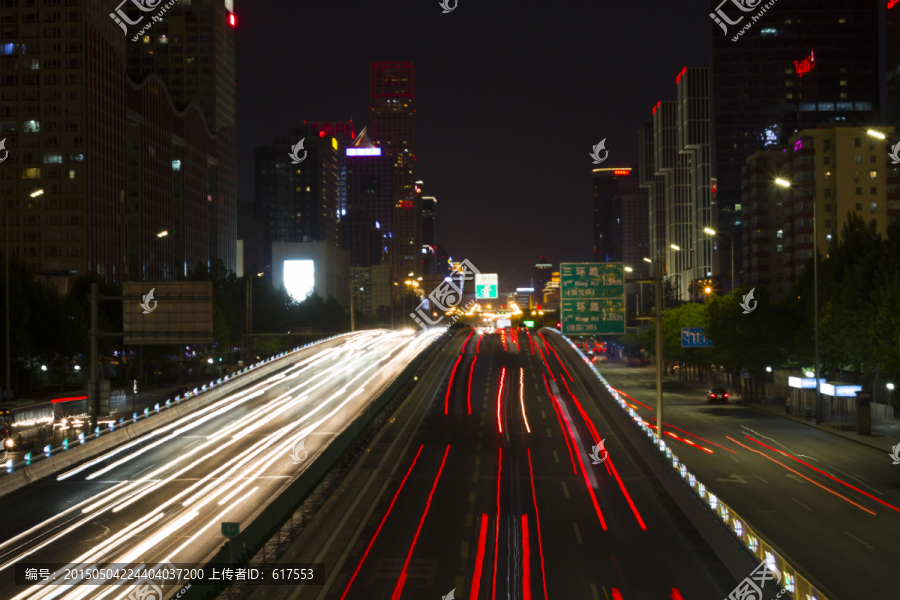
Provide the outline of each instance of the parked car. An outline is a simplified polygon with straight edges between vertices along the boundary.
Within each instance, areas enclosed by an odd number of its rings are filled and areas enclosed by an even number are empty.
[[[728,399],[729,395],[725,389],[721,388],[716,388],[709,390],[707,396],[707,402],[712,403],[719,402],[728,403]]]

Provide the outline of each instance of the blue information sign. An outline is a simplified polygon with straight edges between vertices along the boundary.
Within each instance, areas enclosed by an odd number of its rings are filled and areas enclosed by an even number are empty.
[[[700,348],[713,347],[712,343],[705,335],[705,328],[682,328],[681,333],[681,346],[685,348]]]

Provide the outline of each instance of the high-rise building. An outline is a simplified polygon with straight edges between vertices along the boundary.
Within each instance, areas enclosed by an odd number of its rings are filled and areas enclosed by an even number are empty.
[[[767,147],[785,144],[797,131],[828,122],[848,126],[876,125],[879,117],[879,0],[821,0],[815,3],[815,14],[809,13],[809,4],[776,2],[734,42],[734,37],[759,10],[741,12],[736,3],[711,0],[711,9],[736,25],[709,21],[712,32],[712,73],[715,129],[714,176],[718,179],[718,206],[729,207],[741,202],[741,170],[748,156]]]
[[[382,149],[369,138],[367,128],[363,128],[356,138],[353,145],[345,150],[345,163],[347,171],[347,215],[366,215],[378,223],[381,232],[383,259],[392,263],[395,209],[394,202],[395,180],[391,158],[383,153]],[[403,272],[395,270],[395,274]]]
[[[886,89],[886,123],[900,129],[900,0],[888,0],[886,15],[886,73],[885,77]]]
[[[709,83],[709,69],[685,67],[676,77],[677,101],[658,102],[653,109],[653,124],[647,124],[638,132],[639,152],[639,186],[648,190],[648,252],[656,269],[655,257],[664,256],[665,274],[674,285],[680,298],[700,297],[702,289],[711,284],[715,268],[713,257],[716,240],[703,231],[716,226],[717,207],[713,202],[713,181],[710,162]]]
[[[594,249],[594,262],[620,262],[622,258],[622,239],[621,202],[617,198],[620,179],[631,175],[631,167],[605,167],[593,169]]]
[[[415,157],[415,73],[413,62],[373,62],[371,66],[371,101],[369,135],[373,143],[381,149],[389,165],[392,179],[393,206],[395,211],[391,227],[391,258],[395,273],[410,273],[421,274],[422,264],[420,257],[422,242],[422,230],[421,209],[415,190],[416,172]]]
[[[346,156],[345,149],[350,147],[356,139],[356,134],[352,119],[348,121],[328,121],[302,122],[313,130],[318,130],[320,137],[333,137],[337,140],[339,149],[338,164],[337,193],[337,209],[341,215],[346,214],[347,204],[347,186],[346,182],[347,176]]]
[[[254,174],[255,198],[261,218],[265,222],[268,242],[303,242],[322,241],[337,246],[339,241],[337,221],[337,192],[339,143],[335,137],[320,136],[317,128],[304,125],[290,129],[290,135],[273,139],[272,145],[256,148],[254,155]],[[302,145],[293,156],[292,151],[302,139]]]
[[[381,224],[370,215],[362,212],[354,211],[344,216],[339,223],[340,235],[340,246],[349,254],[350,266],[355,267],[368,267],[381,264],[384,256]]]
[[[900,167],[893,165],[887,153],[889,141],[895,134],[894,126],[844,127],[821,123],[818,128],[804,130],[789,139],[787,146],[781,148],[781,163],[779,167],[777,153],[756,153],[748,158],[745,176],[744,197],[742,201],[745,249],[744,258],[753,266],[755,257],[760,268],[750,271],[750,283],[769,283],[775,296],[783,295],[799,276],[813,254],[815,243],[822,255],[827,257],[829,246],[840,233],[850,213],[874,225],[877,234],[886,235],[887,227],[900,217]],[[792,185],[788,188],[777,186],[773,178],[780,176]],[[774,258],[763,253],[774,244]],[[870,131],[880,132],[886,139],[871,135]],[[817,220],[815,242],[813,218]]]
[[[543,291],[552,278],[553,270],[553,265],[546,256],[540,256],[535,266],[533,281],[533,288],[536,290],[538,299],[542,299]]]
[[[655,276],[657,263],[665,274],[666,271],[666,259],[669,245],[666,241],[666,214],[665,177],[658,174],[655,165],[655,127],[653,122],[645,122],[638,132],[638,175],[639,185],[647,191],[648,209],[648,253],[647,258],[653,259],[650,265],[651,273]]]
[[[642,259],[649,256],[649,223],[648,196],[645,189],[641,187],[635,174],[621,180],[616,200],[621,208],[621,215],[622,261],[638,275],[642,276],[650,274],[649,265]]]
[[[10,157],[0,165],[0,193],[10,202],[11,249],[31,270],[79,275],[93,270],[109,282],[179,279],[199,263],[209,266],[221,259],[227,268],[236,268],[236,252],[233,71],[234,39],[225,5],[211,2],[198,6],[185,1],[172,8],[167,25],[159,21],[137,42],[130,39],[147,20],[137,9],[115,9],[116,21],[104,10],[73,5],[60,14],[59,3],[12,2],[0,9],[3,24],[0,65],[6,79],[0,97],[0,130]],[[206,72],[180,85],[169,66],[150,72],[132,70],[134,54],[153,44],[177,20],[183,24],[178,48],[184,57],[184,42],[192,44],[187,56],[204,64]],[[199,29],[209,30],[208,39],[186,40],[189,35],[199,35]],[[130,30],[122,15],[135,24]]]

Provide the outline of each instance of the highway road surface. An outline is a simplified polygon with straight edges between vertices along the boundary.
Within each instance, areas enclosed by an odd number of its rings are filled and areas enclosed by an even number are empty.
[[[434,340],[438,332],[424,333],[417,331],[396,332],[376,331],[355,333],[283,360],[284,368],[276,374],[242,387],[214,404],[59,475],[38,482],[0,500],[0,598],[20,600],[44,598],[77,599],[99,598],[122,599],[134,590],[134,585],[84,585],[80,577],[63,585],[15,586],[12,578],[14,563],[53,563],[91,565],[103,563],[155,566],[160,563],[193,564],[205,562],[224,542],[219,526],[222,521],[247,523],[299,473],[312,463],[325,444],[347,425],[408,363]]]
[[[691,472],[813,581],[821,584],[839,599],[876,598],[900,598],[900,579],[897,574],[900,556],[900,470],[886,452],[734,402],[710,405],[700,385],[666,379],[664,383],[664,424],[669,425],[665,439]],[[655,372],[653,368],[630,368],[617,361],[598,365],[598,369],[612,386],[628,395],[624,398],[645,419],[655,425]]]
[[[325,563],[325,572],[316,575],[318,585],[257,588],[253,600],[440,600],[452,590],[456,599],[690,600],[722,600],[738,584],[668,495],[618,427],[603,417],[581,381],[587,366],[563,355],[565,343],[549,340],[557,334],[506,331],[496,334],[461,335],[451,340],[361,464],[282,559],[290,563]],[[590,457],[598,440],[605,440],[605,451],[596,452],[599,464]]]

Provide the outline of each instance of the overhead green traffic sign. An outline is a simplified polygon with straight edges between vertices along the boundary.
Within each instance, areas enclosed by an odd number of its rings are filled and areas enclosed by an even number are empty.
[[[625,334],[625,304],[624,263],[561,263],[560,268],[561,296],[561,319],[562,333],[568,335]]]
[[[475,278],[476,298],[481,299],[498,299],[498,274],[486,274],[476,273]]]

